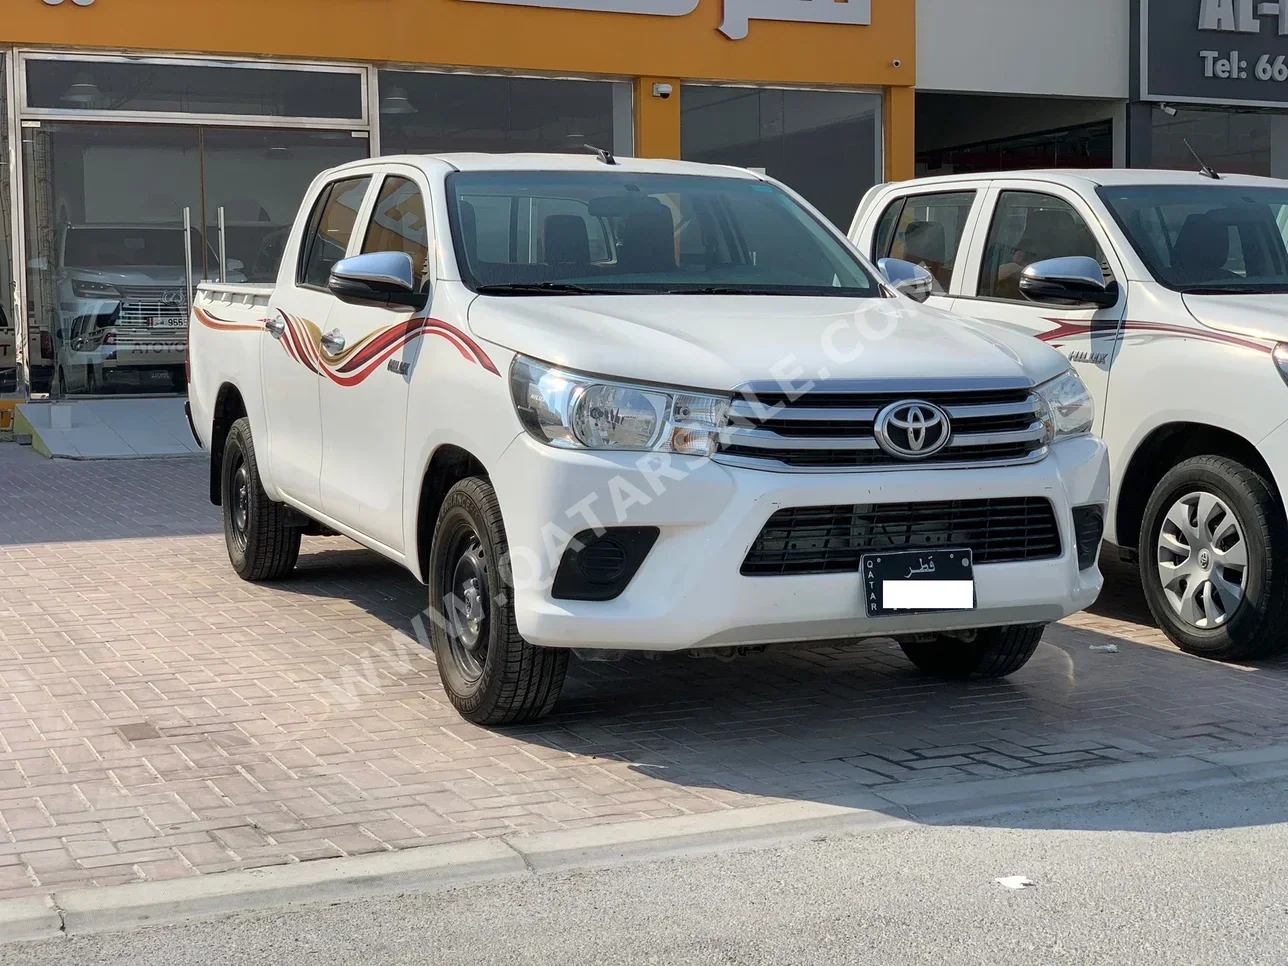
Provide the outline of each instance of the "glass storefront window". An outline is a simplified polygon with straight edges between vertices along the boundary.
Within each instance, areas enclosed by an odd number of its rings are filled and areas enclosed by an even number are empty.
[[[365,117],[362,73],[352,72],[222,65],[29,57],[25,59],[26,107],[45,110],[167,113],[267,117],[292,117],[360,120]]]
[[[1184,109],[1169,113],[1158,106],[1151,110],[1152,141],[1150,168],[1196,170],[1197,164],[1185,141],[1217,172],[1282,177],[1288,174],[1288,151],[1284,150],[1284,137],[1273,137],[1274,129],[1285,122],[1284,116],[1264,112],[1192,109]]]
[[[367,141],[344,132],[56,122],[23,128],[29,302],[31,306],[30,373],[32,392],[60,395],[185,391],[184,358],[188,312],[185,247],[190,255],[195,280],[219,277],[218,208],[224,207],[228,281],[270,281],[275,279],[287,231],[307,186],[322,169],[367,155]],[[183,230],[185,208],[192,227],[185,246]]]
[[[631,85],[617,82],[398,71],[379,72],[381,150],[383,154],[463,151],[504,152],[583,152],[587,143],[625,155],[632,153]]]
[[[18,382],[18,368],[17,317],[12,256],[14,251],[13,226],[10,191],[11,177],[9,136],[7,120],[6,55],[0,51],[0,394],[15,393]]]
[[[684,85],[681,90],[681,156],[686,160],[757,168],[797,190],[837,225],[847,229],[863,193],[878,181],[881,171],[881,95],[874,93]]]
[[[218,210],[222,205],[225,215],[225,245],[228,262],[228,281],[275,282],[288,234],[308,185],[322,170],[368,156],[368,140],[353,137],[350,132],[327,132],[203,127],[201,139],[205,233],[214,251],[218,252]],[[218,265],[215,261],[204,266],[204,278],[218,278]]]

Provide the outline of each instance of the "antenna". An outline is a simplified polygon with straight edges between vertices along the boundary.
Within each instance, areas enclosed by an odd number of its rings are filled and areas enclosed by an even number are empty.
[[[1204,162],[1200,156],[1190,144],[1188,139],[1183,138],[1182,141],[1200,167],[1200,175],[1215,180],[1220,180],[1220,176],[1217,172]]]
[[[583,145],[584,148],[597,154],[599,160],[603,163],[610,166],[616,166],[617,162],[614,156],[609,150],[597,147],[588,143]]]

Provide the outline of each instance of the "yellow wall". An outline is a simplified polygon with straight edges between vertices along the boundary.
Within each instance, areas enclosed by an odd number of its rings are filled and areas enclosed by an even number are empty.
[[[678,154],[678,78],[887,88],[887,139],[911,127],[911,88],[915,80],[915,0],[874,0],[871,27],[751,21],[748,38],[733,42],[719,32],[723,0],[702,0],[695,13],[680,18],[546,9],[449,0],[98,0],[87,8],[66,2],[52,7],[38,0],[1,0],[0,43],[175,51],[607,75],[637,78],[638,151],[657,156]],[[901,142],[890,154],[887,177],[912,176],[912,162]],[[651,85],[660,78],[677,85],[677,95],[667,103],[651,97]]]

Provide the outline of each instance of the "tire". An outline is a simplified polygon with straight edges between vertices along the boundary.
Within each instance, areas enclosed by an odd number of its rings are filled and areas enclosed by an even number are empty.
[[[1288,646],[1288,524],[1273,488],[1259,473],[1227,457],[1201,456],[1183,461],[1166,474],[1152,493],[1144,514],[1138,548],[1143,592],[1158,625],[1183,652],[1218,660],[1243,660],[1279,654]]]
[[[232,424],[225,442],[221,472],[221,490],[224,530],[228,554],[234,570],[244,581],[280,580],[291,573],[297,561],[301,542],[301,528],[287,525],[291,520],[290,508],[267,497],[258,473],[249,420],[243,416]]]
[[[454,707],[466,719],[479,725],[504,725],[537,719],[552,710],[565,680],[568,651],[532,646],[518,634],[509,576],[505,563],[509,551],[496,492],[486,479],[475,477],[458,482],[446,496],[435,527],[428,570],[431,640],[443,686]]]
[[[912,642],[900,644],[904,653],[918,669],[933,676],[951,679],[981,678],[986,679],[1005,677],[1021,669],[1032,657],[1041,641],[1046,625],[1023,625],[980,629],[973,641],[967,642],[955,637],[941,636],[930,642]]]

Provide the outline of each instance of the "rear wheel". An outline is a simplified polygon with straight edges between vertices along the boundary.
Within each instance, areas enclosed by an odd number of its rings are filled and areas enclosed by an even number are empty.
[[[286,576],[294,569],[300,549],[301,529],[290,525],[291,514],[287,505],[270,500],[263,487],[258,473],[249,420],[244,417],[233,423],[225,442],[221,475],[221,497],[226,543],[230,560],[238,575],[248,581],[279,579]]]
[[[1282,508],[1268,482],[1257,472],[1226,457],[1202,456],[1184,461],[1167,473],[1154,490],[1145,511],[1139,543],[1140,572],[1146,599],[1159,626],[1179,648],[1196,655],[1221,660],[1238,660],[1278,654],[1288,645],[1285,623],[1288,618],[1288,529]]]
[[[977,678],[1000,678],[1016,672],[1030,660],[1041,641],[1046,625],[1025,625],[980,629],[972,641],[942,635],[929,642],[909,642],[901,645],[906,656],[923,672],[939,677],[954,679]]]
[[[497,498],[488,480],[475,477],[458,482],[447,494],[436,525],[430,554],[429,597],[431,612],[431,640],[443,686],[454,706],[465,719],[484,725],[510,724],[539,718],[554,707],[566,674],[568,655],[564,650],[535,647],[518,634],[512,595],[503,568],[508,546]]]

